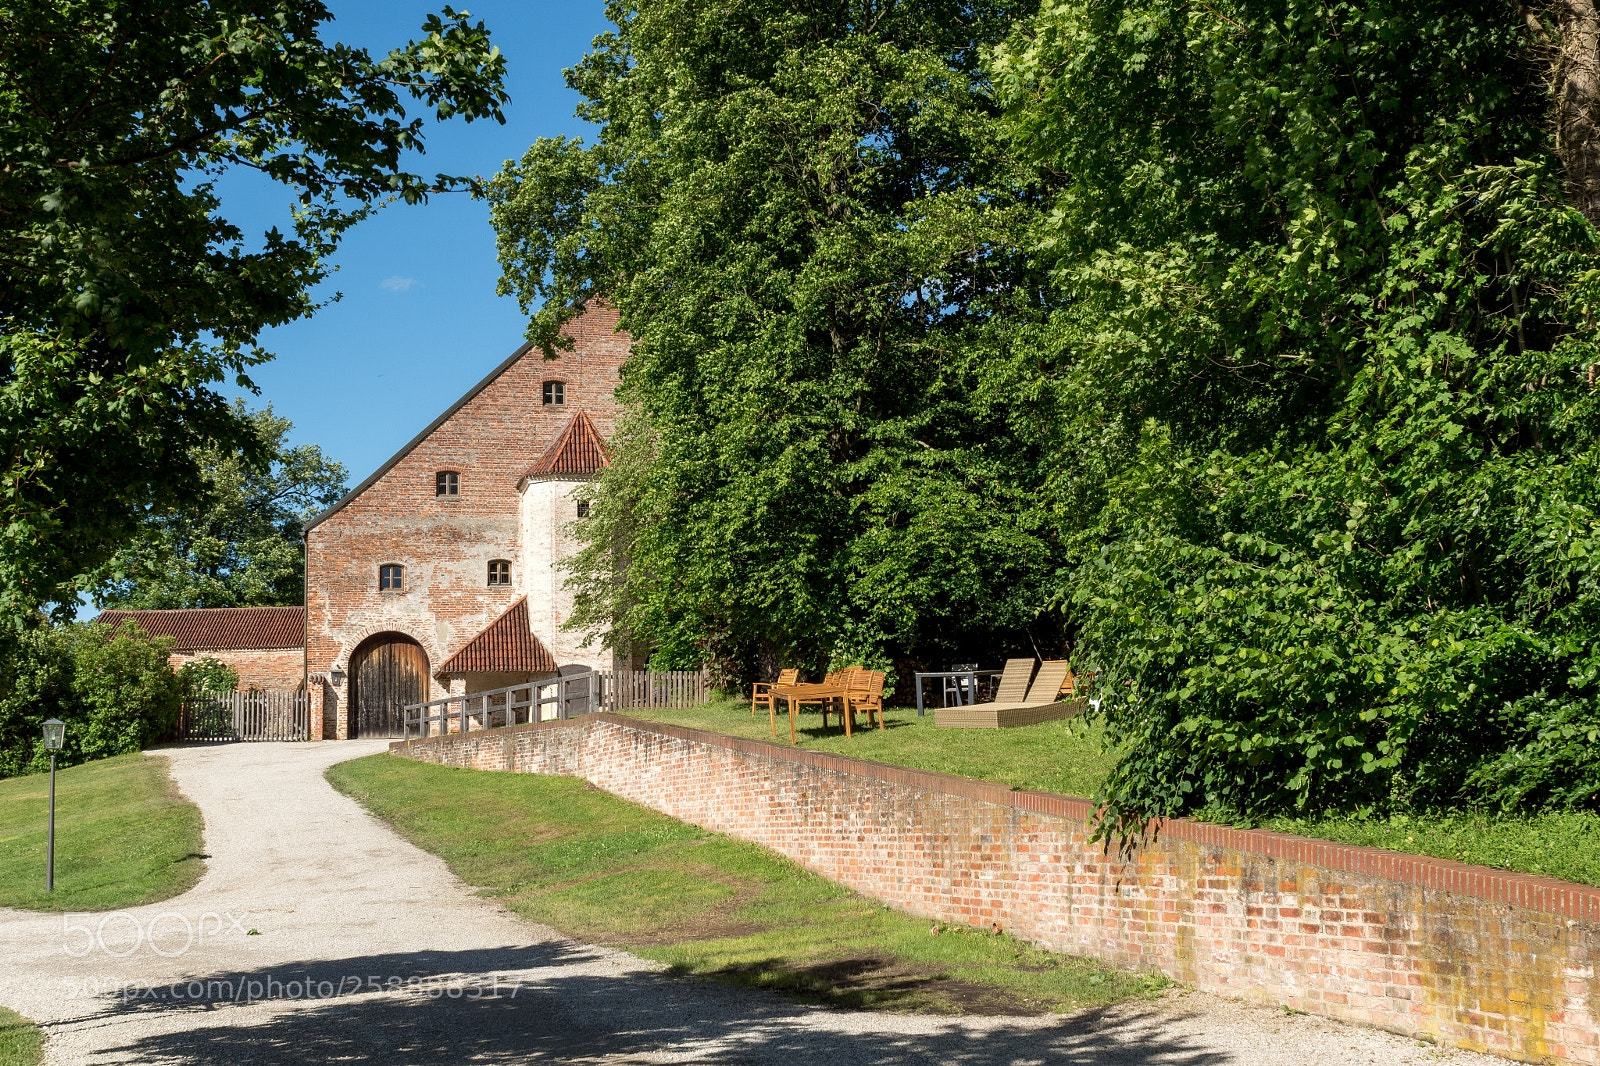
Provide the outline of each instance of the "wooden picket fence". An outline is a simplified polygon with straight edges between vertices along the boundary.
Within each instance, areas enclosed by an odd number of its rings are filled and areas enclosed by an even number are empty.
[[[309,739],[309,707],[306,692],[293,690],[279,691],[243,691],[203,693],[182,701],[177,738],[183,741],[299,741]]]
[[[709,691],[709,672],[703,669],[699,671],[603,671],[602,702],[605,710],[618,711],[633,708],[689,708],[706,701]]]

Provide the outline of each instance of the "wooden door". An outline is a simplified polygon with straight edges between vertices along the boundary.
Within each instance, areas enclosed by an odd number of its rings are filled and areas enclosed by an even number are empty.
[[[352,737],[399,737],[403,735],[403,707],[426,700],[428,662],[422,647],[401,637],[377,642],[362,651],[352,672],[354,679]]]

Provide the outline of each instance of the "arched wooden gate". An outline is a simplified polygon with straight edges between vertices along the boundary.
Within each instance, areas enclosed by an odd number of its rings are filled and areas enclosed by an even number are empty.
[[[403,707],[426,701],[428,690],[428,660],[425,652],[417,642],[401,634],[385,633],[370,638],[359,647],[351,658],[350,737],[401,737],[403,733]]]

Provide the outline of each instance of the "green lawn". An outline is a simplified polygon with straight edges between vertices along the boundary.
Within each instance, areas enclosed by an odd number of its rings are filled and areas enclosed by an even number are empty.
[[[60,771],[57,778],[56,891],[45,893],[46,833],[49,774],[43,774],[0,780],[0,906],[41,910],[103,910],[154,902],[177,895],[195,883],[203,871],[202,820],[199,809],[179,795],[169,776],[165,757],[136,754],[93,762]]]
[[[1102,746],[1100,730],[1073,719],[1007,729],[935,729],[932,708],[920,719],[913,708],[888,708],[884,714],[886,730],[861,728],[847,740],[834,715],[827,731],[821,729],[821,715],[812,709],[798,715],[799,746],[920,769],[944,772],[1013,786],[1087,797],[1094,795],[1116,758]],[[686,710],[630,709],[625,714],[709,731],[771,741],[771,722],[764,708],[752,719],[748,703],[717,701]],[[778,742],[788,744],[789,732],[787,714],[779,713]]]
[[[800,746],[922,769],[942,771],[1019,787],[1092,798],[1115,760],[1115,753],[1104,748],[1099,728],[1071,720],[1004,730],[934,729],[932,712],[920,720],[913,709],[891,708],[885,715],[887,731],[869,730],[847,740],[835,723],[824,733],[817,711],[801,714]],[[1401,814],[1381,819],[1334,818],[1270,820],[1262,827],[1349,844],[1370,846],[1600,885],[1600,815],[1587,812],[1563,812],[1511,817],[1465,813]],[[747,703],[717,701],[686,710],[628,710],[626,714],[737,736],[772,739],[765,710],[752,720]],[[788,742],[787,716],[779,715],[779,741]]]
[[[1588,812],[1552,812],[1512,817],[1464,813],[1415,815],[1399,814],[1384,818],[1273,819],[1261,827],[1349,844],[1378,847],[1600,886],[1600,815]]]
[[[1093,961],[1046,953],[1002,934],[941,926],[893,910],[812,874],[765,848],[709,833],[605,793],[578,779],[443,768],[382,754],[335,765],[326,774],[332,784],[390,822],[404,837],[445,859],[456,874],[523,917],[552,926],[581,941],[622,947],[687,974],[776,991],[807,1001],[847,1007],[958,1013],[1066,1011],[1153,994],[1162,979],[1114,972]]]
[[[43,1032],[27,1019],[5,1008],[0,1007],[0,1066],[35,1066],[42,1061]]]

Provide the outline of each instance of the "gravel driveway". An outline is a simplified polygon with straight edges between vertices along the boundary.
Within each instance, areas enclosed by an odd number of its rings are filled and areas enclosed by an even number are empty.
[[[322,780],[327,765],[382,749],[382,742],[196,746],[168,751],[180,787],[205,812],[208,872],[194,890],[166,903],[107,914],[52,916],[0,910],[0,1002],[46,1024],[49,1063],[369,1063],[384,1066],[461,1062],[878,1064],[931,1063],[1186,1066],[1377,1063],[1488,1064],[1499,1060],[1437,1049],[1392,1035],[1178,992],[1156,1003],[1058,1018],[951,1018],[840,1012],[797,1006],[767,995],[671,977],[625,953],[578,944],[513,917],[456,880],[440,861],[403,841]]]

